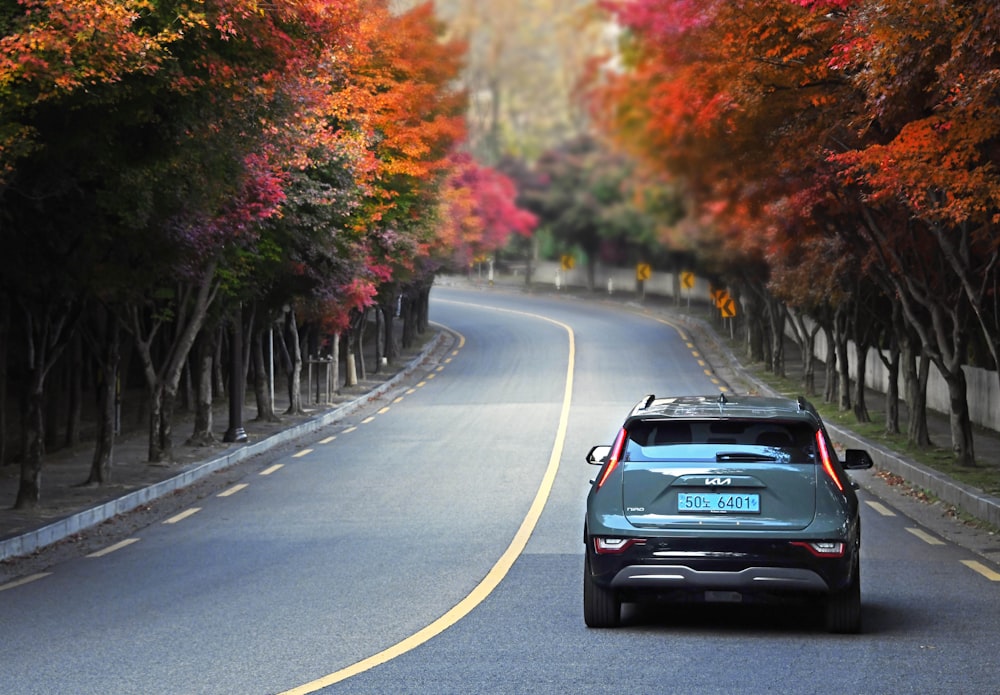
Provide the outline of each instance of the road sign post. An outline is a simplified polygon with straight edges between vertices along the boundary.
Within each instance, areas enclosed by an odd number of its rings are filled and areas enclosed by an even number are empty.
[[[640,299],[640,301],[644,300],[645,290],[645,281],[651,277],[651,266],[647,263],[638,263],[636,267],[636,276]]]

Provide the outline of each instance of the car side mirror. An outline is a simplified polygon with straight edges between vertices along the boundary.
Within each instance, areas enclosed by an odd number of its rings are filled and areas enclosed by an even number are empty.
[[[869,469],[873,467],[874,463],[870,454],[867,450],[859,449],[849,449],[845,450],[845,458],[843,464],[845,469],[857,470],[860,469]]]
[[[599,445],[591,448],[586,457],[587,464],[596,465],[603,465],[607,459],[611,451],[611,446],[607,445]]]

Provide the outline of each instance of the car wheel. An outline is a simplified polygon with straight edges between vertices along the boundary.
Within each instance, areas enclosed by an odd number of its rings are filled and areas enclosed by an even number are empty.
[[[861,626],[860,568],[856,564],[851,583],[848,587],[829,596],[826,603],[826,627],[830,633],[853,634],[860,632]]]
[[[591,628],[607,628],[616,627],[620,624],[621,612],[621,602],[614,591],[598,586],[594,581],[591,574],[589,556],[585,561],[583,593],[584,603],[584,617],[586,625]]]

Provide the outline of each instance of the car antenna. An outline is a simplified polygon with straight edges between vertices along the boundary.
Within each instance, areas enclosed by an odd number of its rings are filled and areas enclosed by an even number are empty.
[[[655,394],[649,394],[644,397],[643,402],[641,409],[647,409],[655,398]]]
[[[720,393],[718,400],[719,406],[726,405],[728,402],[724,393]]]

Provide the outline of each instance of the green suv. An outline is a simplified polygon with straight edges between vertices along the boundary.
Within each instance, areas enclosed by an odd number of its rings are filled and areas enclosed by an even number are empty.
[[[584,616],[588,627],[614,627],[620,624],[622,603],[649,600],[719,602],[752,602],[801,598],[822,600],[830,632],[858,633],[861,623],[860,570],[860,521],[857,495],[845,469],[870,469],[873,461],[866,450],[846,450],[844,462],[839,459],[817,411],[804,399],[739,396],[658,398],[649,394],[630,411],[613,444],[591,448],[587,461],[601,467],[589,493],[585,525]]]

